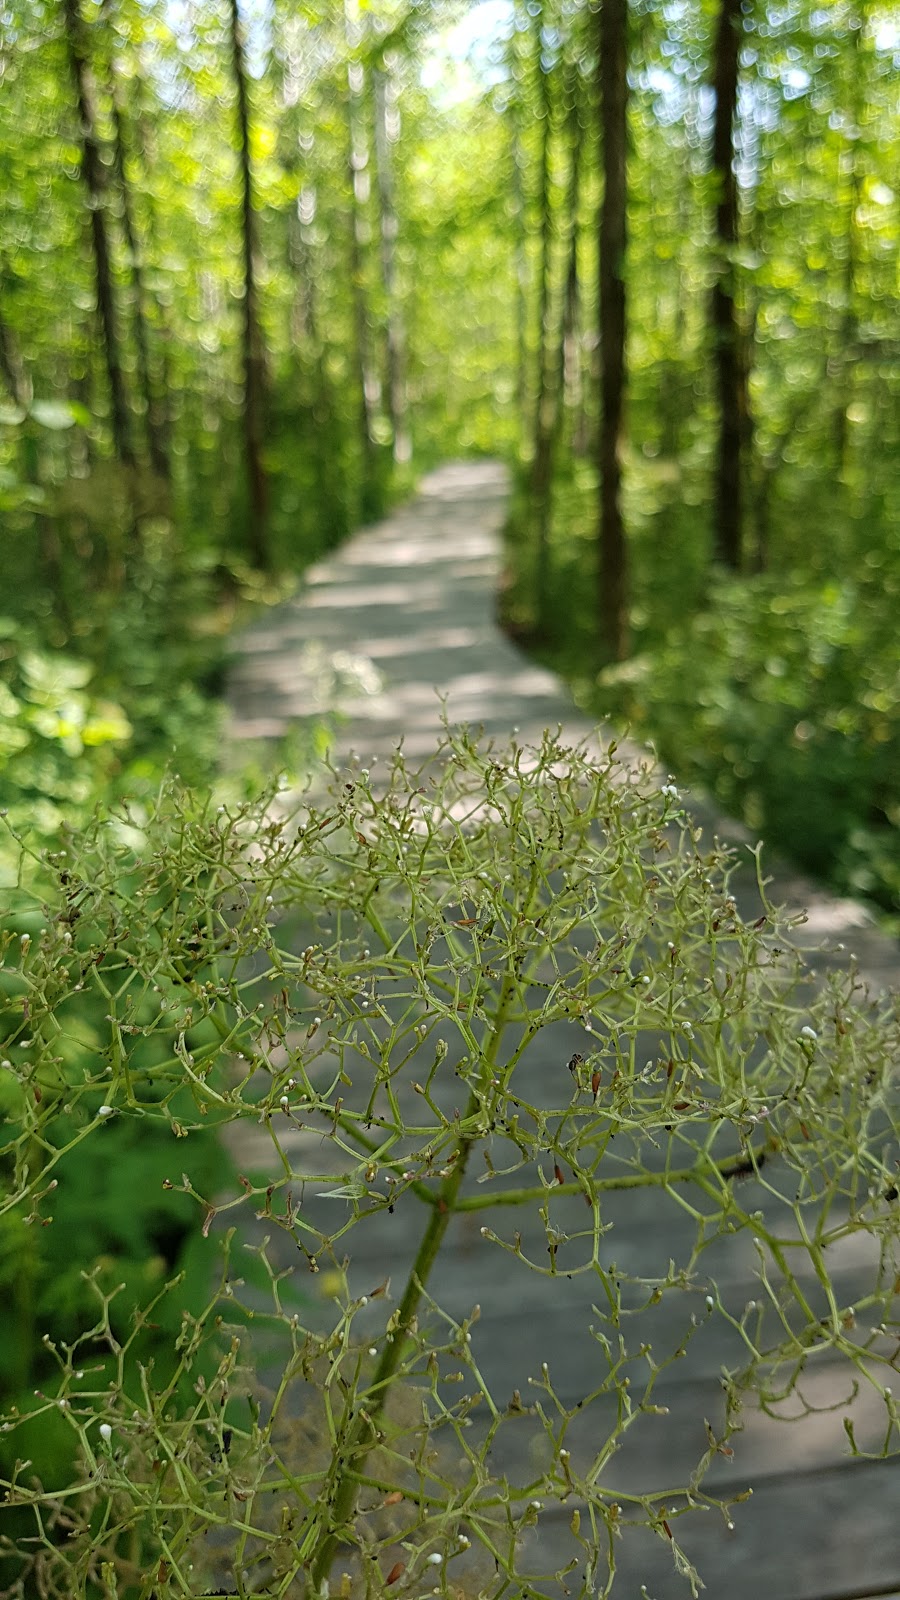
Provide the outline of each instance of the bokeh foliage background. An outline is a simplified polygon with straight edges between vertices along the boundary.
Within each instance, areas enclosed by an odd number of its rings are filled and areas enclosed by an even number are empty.
[[[419,471],[450,455],[501,453],[517,470],[501,611],[510,632],[568,676],[584,704],[657,745],[665,763],[825,879],[865,895],[894,922],[900,914],[900,372],[896,86],[900,35],[891,7],[868,0],[665,0],[596,5],[589,0],[308,0],[99,0],[0,0],[0,763],[4,935],[11,951],[42,928],[43,846],[59,850],[100,805],[139,833],[167,769],[201,791],[216,775],[222,732],[217,699],[230,630],[245,608],[279,598],[309,563],[411,488]],[[33,1336],[51,1320],[62,1338],[80,1306],[82,1266],[143,1289],[200,1248],[176,1197],[161,1195],[168,1134],[142,1138],[141,1202],[125,1123],[110,1126],[103,1176],[75,1149],[68,1182],[83,1201],[78,1261],[47,1231],[3,1220],[0,1253],[16,1329],[4,1347],[3,1384],[14,1401],[53,1381],[53,1363]],[[615,648],[598,559],[599,376],[614,336],[600,314],[600,223],[613,151],[602,135],[601,28],[624,35],[627,249],[612,263],[625,292],[622,587]],[[716,284],[728,287],[738,364],[740,551],[722,565],[715,465],[724,421],[709,300]],[[733,43],[733,241],[723,246],[714,137],[722,40]],[[11,963],[2,976],[4,1071],[28,1038],[27,995]],[[96,985],[68,1031],[89,1058],[98,1026]],[[66,1466],[45,1410],[35,1448],[49,1477]],[[219,1152],[201,1132],[193,1140],[197,1170],[212,1170]]]

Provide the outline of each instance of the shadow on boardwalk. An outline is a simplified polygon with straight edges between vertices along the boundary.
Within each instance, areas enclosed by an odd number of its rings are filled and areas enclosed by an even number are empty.
[[[493,619],[507,485],[502,467],[484,462],[447,466],[426,480],[419,498],[387,521],[354,537],[336,556],[311,571],[301,594],[242,636],[230,681],[233,739],[273,741],[310,716],[323,660],[336,656],[359,682],[344,697],[334,759],[383,763],[401,738],[411,762],[431,756],[441,731],[441,698],[450,721],[483,727],[488,738],[538,743],[543,728],[560,726],[565,741],[599,746],[606,736],[579,715],[558,678],[529,662],[500,634]],[[809,1374],[808,1397],[818,1411],[790,1428],[757,1412],[749,1414],[733,1460],[717,1463],[705,1485],[712,1493],[733,1494],[751,1482],[755,1491],[730,1532],[716,1515],[692,1519],[684,1541],[712,1596],[740,1600],[839,1600],[885,1593],[900,1580],[900,1468],[850,1459],[842,1419],[852,1414],[861,1441],[884,1413],[864,1394],[845,1405],[844,1377],[825,1361]],[[456,1319],[482,1307],[471,1346],[487,1386],[501,1396],[527,1390],[546,1360],[565,1406],[596,1387],[596,1344],[589,1335],[594,1278],[517,1274],[515,1260],[483,1238],[473,1216],[454,1217],[432,1287],[436,1300]],[[740,1352],[727,1325],[712,1319],[691,1339],[685,1358],[667,1369],[655,1397],[669,1413],[635,1429],[609,1471],[617,1491],[663,1489],[683,1481],[705,1448],[704,1418],[716,1427],[722,1414],[721,1367],[740,1362]],[[777,868],[770,898],[810,912],[798,942],[841,941],[858,955],[863,974],[875,985],[893,985],[898,978],[897,948],[877,932],[860,906],[830,896],[789,871]],[[650,1190],[611,1195],[604,1209],[618,1261],[628,1272],[651,1275],[688,1256],[695,1230],[668,1214],[661,1230],[658,1203]],[[386,1277],[401,1282],[418,1242],[403,1220],[380,1212],[354,1231],[348,1276],[351,1293],[364,1294]],[[663,1542],[650,1535],[623,1543],[617,1594],[638,1600],[643,1587],[658,1600],[688,1592]],[[749,1241],[723,1237],[702,1261],[738,1305],[759,1293],[757,1261]],[[550,1574],[578,1553],[569,1532],[570,1509],[548,1507],[530,1538],[535,1570]],[[541,1441],[524,1422],[512,1459],[507,1445],[491,1459],[496,1474],[541,1465]],[[839,1304],[852,1306],[861,1292],[867,1262],[853,1253],[832,1267]],[[592,1456],[604,1418],[596,1407],[571,1434],[570,1449]],[[739,829],[697,802],[693,808],[705,827],[738,844],[750,843]],[[738,898],[744,917],[755,916],[755,874],[739,873]],[[284,1142],[299,1171],[309,1159],[309,1133]],[[578,1046],[563,1029],[545,1048],[557,1059]],[[685,1329],[674,1321],[661,1336],[676,1346]],[[256,1160],[251,1136],[240,1157],[249,1167]]]

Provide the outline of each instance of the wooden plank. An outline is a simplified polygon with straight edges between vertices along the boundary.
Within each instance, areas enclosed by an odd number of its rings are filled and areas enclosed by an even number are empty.
[[[814,1474],[790,1474],[763,1482],[750,1501],[733,1510],[734,1531],[729,1533],[721,1516],[712,1511],[679,1518],[671,1524],[706,1585],[706,1592],[717,1600],[844,1600],[852,1596],[889,1590],[900,1569],[900,1473],[881,1464],[855,1463]],[[645,1587],[652,1600],[667,1600],[690,1593],[685,1582],[676,1572],[668,1539],[626,1527],[618,1549],[616,1594],[636,1600]],[[543,1512],[522,1556],[520,1575],[543,1584],[541,1594],[559,1594],[555,1575],[570,1559],[584,1555],[568,1529],[571,1507],[558,1512]],[[574,1591],[578,1574],[574,1572],[564,1581]]]

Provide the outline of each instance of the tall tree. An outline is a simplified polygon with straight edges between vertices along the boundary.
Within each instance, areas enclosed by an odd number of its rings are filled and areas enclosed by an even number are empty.
[[[558,325],[552,338],[548,337],[536,416],[531,478],[531,501],[536,557],[536,612],[539,628],[544,624],[549,573],[549,544],[554,470],[562,421],[567,375],[577,358],[574,352],[574,339],[578,307],[578,219],[581,177],[581,160],[584,141],[580,115],[580,76],[576,62],[567,64],[564,81],[569,165],[564,216],[565,244],[564,265],[565,276],[560,299]]]
[[[371,186],[364,109],[365,73],[363,64],[356,54],[362,39],[359,0],[345,0],[344,13],[347,53],[347,103],[348,165],[350,188],[350,228],[349,232],[350,268],[357,393],[358,397],[357,419],[361,469],[360,514],[365,522],[377,516],[381,503],[376,421],[381,386],[372,360],[371,341],[372,316],[369,300],[366,260],[370,236],[368,209]]]
[[[849,28],[850,43],[845,55],[849,58],[849,104],[846,108],[844,146],[840,160],[841,176],[845,178],[842,278],[840,292],[841,307],[838,330],[838,348],[829,361],[829,374],[834,377],[836,390],[833,417],[833,431],[837,472],[843,478],[847,464],[848,416],[852,400],[854,357],[858,336],[858,319],[856,309],[856,286],[859,252],[857,217],[863,188],[863,177],[861,153],[863,110],[863,21],[858,14],[851,17]]]
[[[525,424],[528,381],[528,318],[527,289],[528,277],[526,203],[523,170],[526,159],[522,134],[523,110],[518,92],[513,95],[511,110],[513,120],[510,155],[511,195],[515,231],[514,248],[516,353],[515,392],[517,412],[521,427]]]
[[[238,0],[230,0],[230,24],[232,65],[235,93],[241,189],[243,289],[243,427],[249,503],[249,535],[251,552],[257,565],[264,570],[273,564],[268,523],[269,505],[269,487],[263,456],[266,431],[266,353],[259,316],[257,273],[258,246],[251,147],[249,95],[243,29]]]
[[[132,324],[137,367],[137,378],[143,407],[149,457],[154,472],[160,479],[169,480],[170,468],[158,388],[152,377],[143,251],[137,223],[136,208],[128,170],[128,135],[120,71],[116,47],[114,0],[103,0],[102,15],[106,24],[108,59],[108,89],[112,115],[114,168],[120,196],[120,211],[132,292]]]
[[[134,467],[135,457],[132,440],[130,411],[120,350],[119,318],[107,203],[107,190],[97,128],[93,79],[90,67],[86,31],[79,0],[62,0],[62,6],[67,53],[75,91],[80,128],[81,150],[81,173],[88,199],[97,304],[101,325],[104,356],[109,390],[112,434],[116,455],[124,466]]]
[[[373,69],[373,98],[382,277],[386,306],[386,398],[392,433],[393,458],[396,464],[407,464],[412,455],[406,373],[406,330],[398,289],[396,244],[399,228],[395,191],[393,144],[396,138],[398,122],[395,87],[388,52],[383,63]]]
[[[582,161],[585,140],[582,113],[583,92],[581,72],[576,61],[572,77],[572,89],[569,109],[570,145],[569,187],[566,210],[568,231],[567,258],[558,363],[559,410],[557,420],[557,432],[561,428],[564,404],[573,417],[572,448],[576,454],[585,454],[586,411],[582,353],[579,324],[581,309],[580,254],[580,216]]]
[[[601,0],[598,11],[599,35],[599,91],[603,186],[599,225],[600,422],[598,456],[599,478],[599,578],[598,612],[600,643],[608,658],[622,660],[628,652],[628,555],[621,500],[621,453],[626,381],[626,338],[627,316],[625,267],[627,225],[628,0]]]
[[[711,306],[711,329],[719,415],[719,427],[714,501],[714,547],[717,560],[737,571],[742,563],[743,529],[744,447],[748,418],[746,362],[737,304],[737,249],[739,237],[739,209],[735,157],[735,139],[744,0],[720,0],[712,66],[712,87],[716,98],[712,139],[712,171],[715,189],[715,256]]]
[[[13,404],[23,415],[18,425],[18,432],[21,445],[21,470],[23,483],[40,490],[42,473],[36,423],[28,414],[34,398],[32,379],[19,351],[16,339],[4,316],[2,294],[8,274],[4,261],[0,256],[0,377]],[[34,512],[38,553],[42,575],[56,614],[69,631],[72,622],[65,585],[62,578],[62,553],[58,530],[42,499]]]
[[[542,6],[534,14],[534,57],[533,66],[540,130],[540,148],[537,197],[539,248],[534,408],[532,425],[531,504],[535,546],[535,612],[539,629],[544,626],[546,616],[549,554],[548,545],[550,507],[549,503],[555,402],[551,358],[553,347],[551,322],[554,227],[551,162],[554,126],[551,66],[546,50],[544,10]]]
[[[12,331],[5,319],[2,303],[0,303],[0,376],[11,400],[16,408],[27,411],[33,399],[33,389],[29,374],[21,357]],[[0,286],[4,286],[2,281],[6,275],[5,263],[0,259]]]

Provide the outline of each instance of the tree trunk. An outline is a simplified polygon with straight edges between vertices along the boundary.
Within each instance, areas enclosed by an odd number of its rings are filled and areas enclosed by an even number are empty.
[[[535,548],[534,589],[534,611],[539,632],[546,627],[549,556],[550,480],[552,472],[552,438],[554,427],[553,379],[550,369],[551,332],[551,273],[554,225],[551,192],[551,155],[553,132],[553,112],[549,74],[543,63],[542,10],[535,15],[535,68],[541,119],[541,147],[538,188],[540,252],[537,317],[536,383],[532,429],[532,452],[530,482],[531,518]]]
[[[20,357],[16,341],[4,318],[2,306],[0,306],[0,377],[14,405],[21,410],[27,412],[31,404],[33,396],[31,380]]]
[[[289,262],[295,285],[290,308],[290,343],[295,355],[297,380],[302,383],[305,368],[311,370],[313,387],[312,416],[318,442],[314,454],[320,523],[326,544],[335,544],[347,529],[343,463],[343,436],[328,368],[327,349],[320,332],[315,271],[315,248],[311,236],[315,213],[315,197],[311,190],[301,188],[290,219],[288,235]]]
[[[115,54],[115,32],[112,0],[103,0],[102,14],[108,30],[109,66],[108,87],[112,110],[114,143],[114,166],[120,194],[122,226],[127,250],[132,292],[132,319],[138,381],[143,402],[149,459],[155,475],[166,482],[170,477],[170,466],[166,446],[164,422],[161,416],[156,390],[152,380],[142,250],[137,228],[134,203],[127,171],[127,136],[120,80]]]
[[[392,430],[393,458],[396,464],[407,464],[412,456],[406,381],[406,332],[397,289],[396,252],[395,244],[399,230],[395,199],[392,148],[395,135],[391,130],[392,85],[388,70],[377,67],[373,76],[375,141],[380,218],[381,264],[386,306],[386,367],[388,411]]]
[[[56,523],[40,505],[34,512],[37,535],[37,551],[40,575],[49,592],[55,613],[68,634],[71,630],[72,618],[63,576],[61,543]],[[23,412],[28,412],[33,400],[33,388],[30,376],[20,355],[15,337],[6,322],[0,305],[0,376],[14,405]],[[27,414],[18,426],[23,482],[41,489],[41,458],[37,426]]]
[[[858,336],[858,322],[855,305],[858,250],[857,223],[856,218],[861,198],[863,173],[859,150],[863,90],[860,78],[863,62],[862,49],[862,24],[858,18],[851,24],[851,83],[850,108],[852,127],[846,139],[841,163],[847,173],[846,211],[844,233],[844,256],[841,278],[841,313],[839,325],[839,346],[830,365],[836,388],[832,425],[837,475],[843,481],[847,466],[848,436],[848,415],[852,401],[854,360],[853,352]]]
[[[557,434],[561,428],[564,405],[572,411],[582,404],[581,359],[578,336],[578,325],[580,301],[579,258],[579,213],[581,186],[581,158],[584,142],[579,89],[580,77],[576,69],[573,74],[570,116],[571,139],[569,189],[567,200],[567,217],[568,231],[566,272],[558,360],[557,386],[558,400]]]
[[[171,380],[171,350],[175,344],[170,311],[163,297],[151,285],[144,300],[152,348],[155,355],[155,371],[151,371],[153,410],[152,426],[162,452],[171,473],[171,449],[173,392]],[[132,94],[131,119],[140,170],[146,174],[151,173],[157,161],[156,129],[148,105],[146,72],[143,61],[139,61],[138,69],[132,71]],[[152,186],[148,183],[143,198],[147,247],[151,259],[159,260],[159,221]]]
[[[78,0],[62,0],[67,51],[76,97],[81,136],[81,172],[88,198],[95,275],[97,306],[101,323],[104,354],[110,399],[112,435],[116,454],[123,466],[134,467],[135,460],[131,434],[130,414],[121,360],[118,331],[119,321],[106,202],[106,187],[97,134],[93,92],[84,24]]]
[[[598,615],[600,643],[608,658],[623,660],[628,650],[627,586],[628,582],[627,546],[621,503],[621,448],[626,380],[626,302],[625,259],[627,240],[627,128],[628,0],[601,0],[599,11],[599,77],[603,180],[599,233],[600,420],[598,460],[600,484],[599,575]]]
[[[716,257],[711,303],[711,325],[719,414],[719,433],[716,472],[714,546],[716,559],[736,571],[742,566],[744,450],[747,421],[747,392],[745,363],[736,300],[736,251],[739,233],[738,191],[734,163],[734,131],[737,107],[743,0],[720,0],[713,64],[713,87],[715,98],[712,161],[716,198],[715,225]]]
[[[369,153],[365,136],[363,110],[364,68],[351,54],[348,58],[347,122],[349,145],[348,156],[351,199],[350,236],[350,271],[358,392],[358,430],[361,478],[359,507],[362,521],[371,521],[381,510],[378,452],[375,434],[376,411],[380,397],[380,386],[371,361],[370,310],[366,286],[366,253],[369,242],[369,226],[366,210],[370,194]],[[361,35],[358,0],[345,0],[345,24],[348,53],[356,49]]]
[[[578,302],[578,218],[583,138],[580,117],[577,67],[566,73],[566,94],[570,140],[569,171],[565,210],[567,236],[565,257],[566,271],[555,348],[555,361],[545,380],[542,406],[538,413],[532,469],[532,508],[537,556],[538,623],[541,627],[546,621],[545,595],[549,573],[549,541],[553,500],[553,482],[568,376],[572,362]]]
[[[235,89],[242,204],[243,314],[243,368],[244,378],[243,421],[249,504],[249,526],[250,546],[254,562],[262,569],[269,569],[272,564],[268,525],[269,489],[263,458],[266,424],[266,356],[258,314],[257,265],[258,249],[250,144],[250,115],[243,33],[238,0],[230,0],[232,63]]]
[[[528,271],[526,241],[526,211],[522,167],[524,160],[520,128],[517,121],[513,135],[511,155],[512,167],[512,201],[514,213],[515,240],[514,247],[516,356],[515,390],[519,428],[524,431],[526,421],[528,352],[527,347],[527,293]]]

